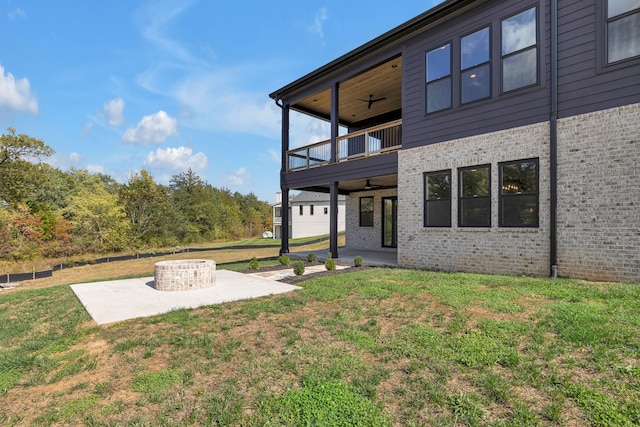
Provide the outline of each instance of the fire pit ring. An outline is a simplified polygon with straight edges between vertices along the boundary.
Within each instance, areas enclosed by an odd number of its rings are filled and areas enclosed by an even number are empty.
[[[216,265],[215,261],[200,259],[189,259],[187,260],[177,260],[161,261],[154,264],[154,281],[153,286],[156,290],[167,291],[185,291],[206,288],[215,285],[215,275]]]

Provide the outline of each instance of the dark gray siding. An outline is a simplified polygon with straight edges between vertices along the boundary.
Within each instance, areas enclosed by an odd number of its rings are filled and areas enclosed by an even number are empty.
[[[525,125],[548,120],[549,112],[548,32],[545,27],[548,13],[545,2],[527,0],[513,1],[490,2],[441,25],[406,43],[403,58],[404,83],[403,90],[403,148],[408,148]],[[536,5],[540,16],[539,31],[539,84],[533,87],[502,94],[500,84],[500,35],[502,19]],[[460,37],[490,25],[492,34],[492,98],[465,105],[459,105],[456,81],[460,75],[454,71],[458,68],[459,44]],[[424,106],[425,92],[425,77],[424,64],[426,52],[447,42],[451,42],[454,59],[453,73],[454,83],[453,99],[454,107],[448,110],[426,115]]]
[[[403,54],[403,148],[410,148],[549,120],[550,114],[550,60],[550,0],[490,1],[406,42]],[[561,118],[640,102],[640,57],[608,67],[605,63],[605,41],[604,2],[595,0],[559,0],[558,5],[558,113]],[[425,78],[424,62],[425,52],[451,41],[454,58],[453,79],[460,78],[456,73],[459,37],[491,24],[492,38],[492,98],[467,105],[459,106],[457,85],[454,79],[453,109],[428,115],[424,114]],[[500,94],[500,32],[502,19],[534,5],[539,9],[539,55],[540,61],[539,82],[537,86],[504,94]]]
[[[605,34],[604,1],[565,0],[559,1],[558,18],[559,23],[558,40],[559,63],[558,74],[558,88],[559,114],[561,118],[640,102],[640,58],[609,66],[605,66]]]

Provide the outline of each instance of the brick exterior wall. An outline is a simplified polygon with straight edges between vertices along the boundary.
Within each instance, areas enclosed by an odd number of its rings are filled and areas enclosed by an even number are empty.
[[[640,281],[640,103],[558,120],[558,275],[605,281]]]
[[[400,151],[398,173],[398,230],[398,262],[400,266],[450,271],[549,276],[549,123],[541,123],[509,130],[491,133]],[[539,158],[539,228],[498,228],[498,163],[529,158]],[[458,168],[491,163],[491,228],[458,227]],[[452,173],[452,228],[427,228],[423,227],[424,191],[423,173],[451,169]]]
[[[549,242],[549,123],[533,125],[400,151],[399,158],[398,193],[399,206],[398,261],[399,266],[450,271],[545,276],[550,275]],[[558,275],[589,280],[616,281],[640,281],[640,194],[638,187],[640,172],[640,104],[626,106],[558,120]],[[535,157],[539,158],[539,228],[498,228],[498,163]],[[491,199],[492,211],[490,228],[462,228],[457,226],[458,168],[491,163]],[[423,172],[452,169],[452,228],[423,228],[424,191]]]
[[[395,248],[382,248],[382,198],[397,196],[397,189],[386,189],[384,190],[367,191],[352,193],[347,197],[346,206],[346,229],[345,238],[346,246],[351,249],[391,251],[395,251]],[[374,227],[360,227],[359,222],[359,209],[360,197],[374,196]]]

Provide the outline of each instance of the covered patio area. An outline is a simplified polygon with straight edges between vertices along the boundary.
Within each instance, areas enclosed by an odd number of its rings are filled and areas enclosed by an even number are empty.
[[[396,267],[398,266],[397,259],[397,251],[383,251],[365,250],[343,247],[338,249],[339,257],[335,258],[337,265],[346,265],[353,266],[353,261],[356,256],[362,256],[365,266]],[[287,255],[292,259],[299,259],[306,260],[309,253],[314,251],[319,261],[323,261],[327,258],[329,250],[310,251],[292,252]]]

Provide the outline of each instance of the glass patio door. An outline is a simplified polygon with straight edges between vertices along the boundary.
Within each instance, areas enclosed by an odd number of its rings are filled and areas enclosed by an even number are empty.
[[[383,210],[382,221],[382,246],[396,248],[397,246],[397,197],[386,197],[382,199]]]

